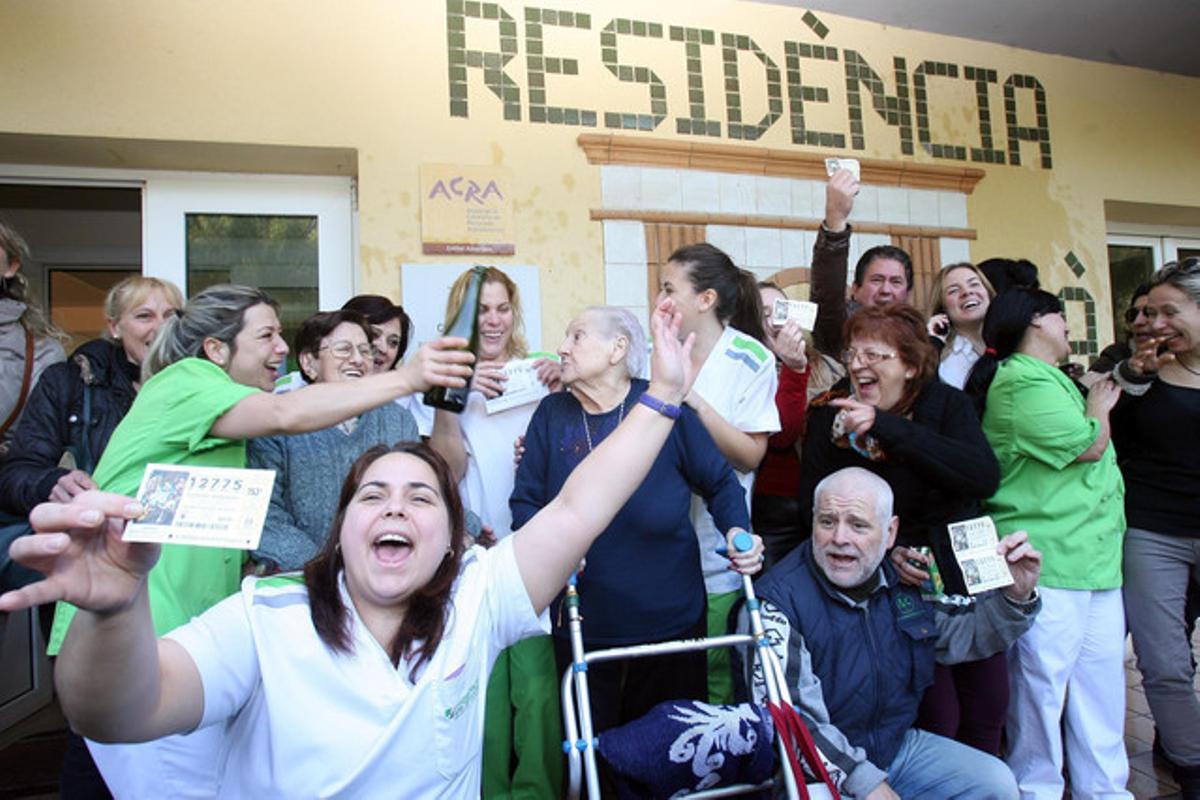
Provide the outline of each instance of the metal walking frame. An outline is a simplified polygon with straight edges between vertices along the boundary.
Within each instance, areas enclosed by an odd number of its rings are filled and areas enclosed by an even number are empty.
[[[751,633],[608,648],[589,652],[584,649],[576,573],[568,581],[565,599],[572,653],[572,666],[563,674],[561,690],[565,735],[563,747],[568,761],[568,799],[579,800],[582,783],[586,782],[588,797],[593,800],[601,799],[596,756],[596,740],[591,714],[587,669],[590,664],[622,659],[681,653],[723,647],[747,646],[761,661],[768,699],[773,703],[792,703],[782,668],[765,635],[759,604],[749,575],[742,575],[743,591],[751,625]],[[773,779],[761,784],[738,784],[685,795],[690,798],[710,798],[729,797],[771,789],[777,782]],[[789,800],[796,800],[800,797],[782,737],[775,735],[780,775]],[[749,550],[752,545],[749,534],[737,534],[734,545],[740,551]]]

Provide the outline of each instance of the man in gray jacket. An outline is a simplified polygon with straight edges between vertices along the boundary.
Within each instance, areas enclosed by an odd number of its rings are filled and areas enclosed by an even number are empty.
[[[1040,605],[1036,590],[1042,555],[1030,546],[1023,531],[1002,538],[997,551],[1006,558],[1014,584],[962,604],[927,602],[915,588],[901,584],[886,554],[898,530],[891,489],[882,478],[854,466],[829,475],[815,489],[812,539],[796,548],[758,583],[767,635],[783,665],[789,689],[835,781],[847,796],[872,800],[895,798],[1017,798],[1017,786],[1010,771],[999,759],[952,740],[913,728],[923,691],[932,683],[934,662],[952,663],[983,658],[1005,649],[1028,628]],[[749,677],[757,700],[765,694],[757,667]]]

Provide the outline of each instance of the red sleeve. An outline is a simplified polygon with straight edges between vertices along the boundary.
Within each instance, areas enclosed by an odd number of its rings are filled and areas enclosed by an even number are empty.
[[[769,437],[768,444],[769,449],[787,449],[793,447],[803,433],[807,402],[807,388],[810,366],[800,373],[781,365],[775,401],[782,429]]]

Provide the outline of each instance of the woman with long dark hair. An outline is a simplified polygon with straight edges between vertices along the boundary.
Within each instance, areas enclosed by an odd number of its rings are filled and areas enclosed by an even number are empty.
[[[278,367],[288,353],[273,299],[257,288],[218,284],[193,296],[182,311],[164,322],[142,363],[143,384],[131,408],[111,437],[92,478],[101,490],[134,496],[147,463],[229,467],[245,467],[245,439],[283,433],[299,433],[325,428],[434,383],[460,384],[469,370],[470,355],[453,349],[465,342],[449,339],[430,344],[403,369],[361,378],[354,393],[332,384],[310,386],[284,394],[272,394]],[[211,796],[216,777],[209,732],[200,737],[170,739],[143,746],[88,745],[115,796]],[[167,545],[146,578],[149,608],[157,634],[171,631],[238,590],[244,553],[237,550]],[[60,602],[49,642],[51,652],[57,654],[73,625],[75,608]]]
[[[1107,378],[1094,384],[1086,400],[1067,376],[1056,367],[1071,354],[1061,301],[1045,291],[1014,287],[993,299],[982,330],[987,348],[971,372],[966,386],[982,413],[982,426],[1002,468],[1000,487],[984,505],[1001,536],[1021,529],[1028,532],[1030,543],[1045,554],[1039,585],[1043,606],[1031,629],[1009,650],[1008,760],[1024,797],[1062,797],[1064,749],[1073,795],[1085,797],[1127,797],[1128,764],[1123,741],[1124,711],[1123,666],[1125,629],[1121,595],[1124,486],[1110,442],[1109,415],[1121,391]]]
[[[493,660],[504,646],[546,629],[545,610],[595,538],[642,481],[674,427],[674,419],[640,402],[575,471],[557,498],[516,533],[489,550],[466,547],[462,504],[445,462],[421,444],[375,448],[360,459],[346,479],[327,545],[300,577],[247,578],[240,592],[166,637],[156,640],[147,587],[160,547],[121,541],[123,525],[142,510],[120,494],[85,493],[68,505],[45,504],[32,515],[37,534],[14,544],[15,556],[49,577],[0,599],[0,612],[60,599],[83,607],[58,662],[56,683],[71,723],[85,735],[108,740],[142,741],[198,730],[215,730],[221,745],[213,767],[220,781],[210,794],[221,797],[478,797],[484,692]],[[662,303],[651,322],[660,339],[648,392],[658,404],[679,405],[690,383],[689,342],[677,345],[678,318]]]
[[[753,493],[754,473],[765,456],[769,436],[781,428],[774,400],[778,384],[774,356],[766,346],[761,317],[761,302],[755,275],[736,266],[726,253],[706,242],[678,248],[660,270],[660,299],[671,298],[683,316],[682,334],[697,336],[691,357],[697,378],[685,402],[694,409],[721,452],[733,466],[749,500]],[[739,595],[740,579],[728,569],[727,561],[716,552],[725,539],[699,497],[692,495],[692,521],[699,537],[706,587],[709,596],[708,632],[716,636],[728,631],[729,613]],[[723,650],[708,651],[710,700],[721,703],[732,698],[732,681],[729,669],[729,654]]]

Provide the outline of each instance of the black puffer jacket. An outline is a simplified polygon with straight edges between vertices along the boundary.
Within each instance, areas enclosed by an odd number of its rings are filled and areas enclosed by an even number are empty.
[[[68,471],[58,466],[63,454],[69,450],[81,468],[93,469],[115,428],[130,408],[136,393],[133,383],[137,370],[129,363],[121,345],[97,338],[80,346],[68,361],[47,367],[30,395],[25,411],[13,433],[12,444],[7,457],[0,465],[0,510],[25,517],[37,503],[46,501],[55,483]],[[85,413],[85,383],[90,390],[90,420]],[[90,454],[92,464],[84,464]]]

